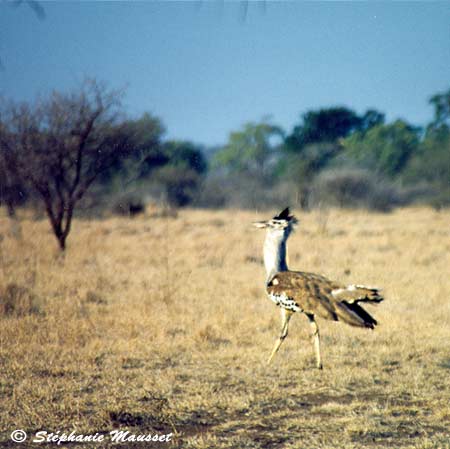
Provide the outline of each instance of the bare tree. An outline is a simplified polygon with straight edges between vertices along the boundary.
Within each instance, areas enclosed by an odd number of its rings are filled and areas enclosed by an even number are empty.
[[[86,80],[79,89],[69,93],[54,92],[47,98],[39,100],[33,105],[11,103],[2,108],[0,115],[0,147],[16,154],[18,171],[30,184],[42,201],[61,250],[65,250],[67,237],[70,232],[74,210],[76,205],[99,175],[120,159],[128,156],[133,150],[129,134],[124,132],[121,117],[121,92],[109,90],[94,80]]]

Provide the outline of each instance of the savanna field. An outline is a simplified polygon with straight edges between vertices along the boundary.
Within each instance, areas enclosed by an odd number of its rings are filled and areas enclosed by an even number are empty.
[[[406,208],[387,214],[340,210],[294,211],[301,223],[289,241],[290,269],[317,272],[346,283],[360,283],[382,287],[386,301],[366,309],[380,322],[374,332],[318,319],[322,341],[323,371],[316,370],[308,320],[298,313],[292,318],[289,335],[270,367],[265,362],[280,331],[279,309],[265,297],[262,252],[264,232],[251,227],[251,222],[272,217],[276,212],[181,210],[175,218],[150,211],[133,219],[112,217],[100,220],[74,220],[65,256],[60,256],[48,222],[23,212],[21,216],[22,238],[4,213],[0,218],[0,361],[1,447],[44,447],[40,444],[13,443],[9,436],[14,429],[23,429],[30,437],[39,430],[105,434],[117,428],[136,434],[174,434],[170,443],[125,443],[119,447],[223,448],[450,448],[450,211],[436,211],[425,208]],[[87,443],[65,447],[117,447],[107,440],[100,444]]]

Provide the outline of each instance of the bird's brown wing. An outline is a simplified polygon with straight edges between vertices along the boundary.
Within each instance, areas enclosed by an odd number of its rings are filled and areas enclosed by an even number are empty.
[[[316,315],[323,318],[336,321],[341,320],[351,325],[361,327],[373,327],[376,322],[369,314],[356,303],[348,302],[343,298],[336,299],[332,292],[344,290],[347,288],[341,284],[332,281],[323,276],[314,273],[287,271],[277,273],[269,282],[267,286],[267,293],[275,297],[285,297],[295,302],[299,309],[308,314]]]
[[[267,286],[267,291],[269,295],[284,295],[293,300],[303,312],[310,314],[314,314],[327,319],[338,320],[336,313],[335,307],[330,298],[332,290],[341,287],[324,277],[313,273],[287,271],[277,273],[270,281]]]

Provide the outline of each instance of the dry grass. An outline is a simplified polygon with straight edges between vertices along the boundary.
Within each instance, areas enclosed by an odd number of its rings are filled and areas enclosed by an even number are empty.
[[[134,433],[175,432],[174,443],[159,443],[158,447],[209,448],[449,448],[450,392],[450,213],[419,209],[404,209],[391,214],[333,211],[301,214],[300,230],[290,239],[290,264],[293,268],[320,272],[343,281],[382,285],[388,300],[372,311],[381,324],[375,332],[351,328],[338,323],[320,321],[325,370],[316,371],[306,317],[296,316],[292,322],[290,335],[270,368],[264,363],[279,332],[279,312],[264,296],[261,252],[264,233],[253,229],[249,222],[267,217],[267,213],[183,211],[175,218],[115,218],[102,221],[75,221],[65,257],[59,257],[47,222],[23,218],[23,240],[10,236],[8,218],[0,216],[0,309],[0,361],[1,440],[6,447],[11,430],[19,428],[31,433],[41,429],[83,433],[107,432],[116,428],[131,429]]]

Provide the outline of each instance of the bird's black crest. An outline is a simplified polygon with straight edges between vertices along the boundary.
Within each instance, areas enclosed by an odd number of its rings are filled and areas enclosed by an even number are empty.
[[[278,214],[277,216],[273,217],[273,219],[280,220],[289,220],[293,217],[291,215],[290,217],[290,212],[289,207],[286,207],[283,211]]]

